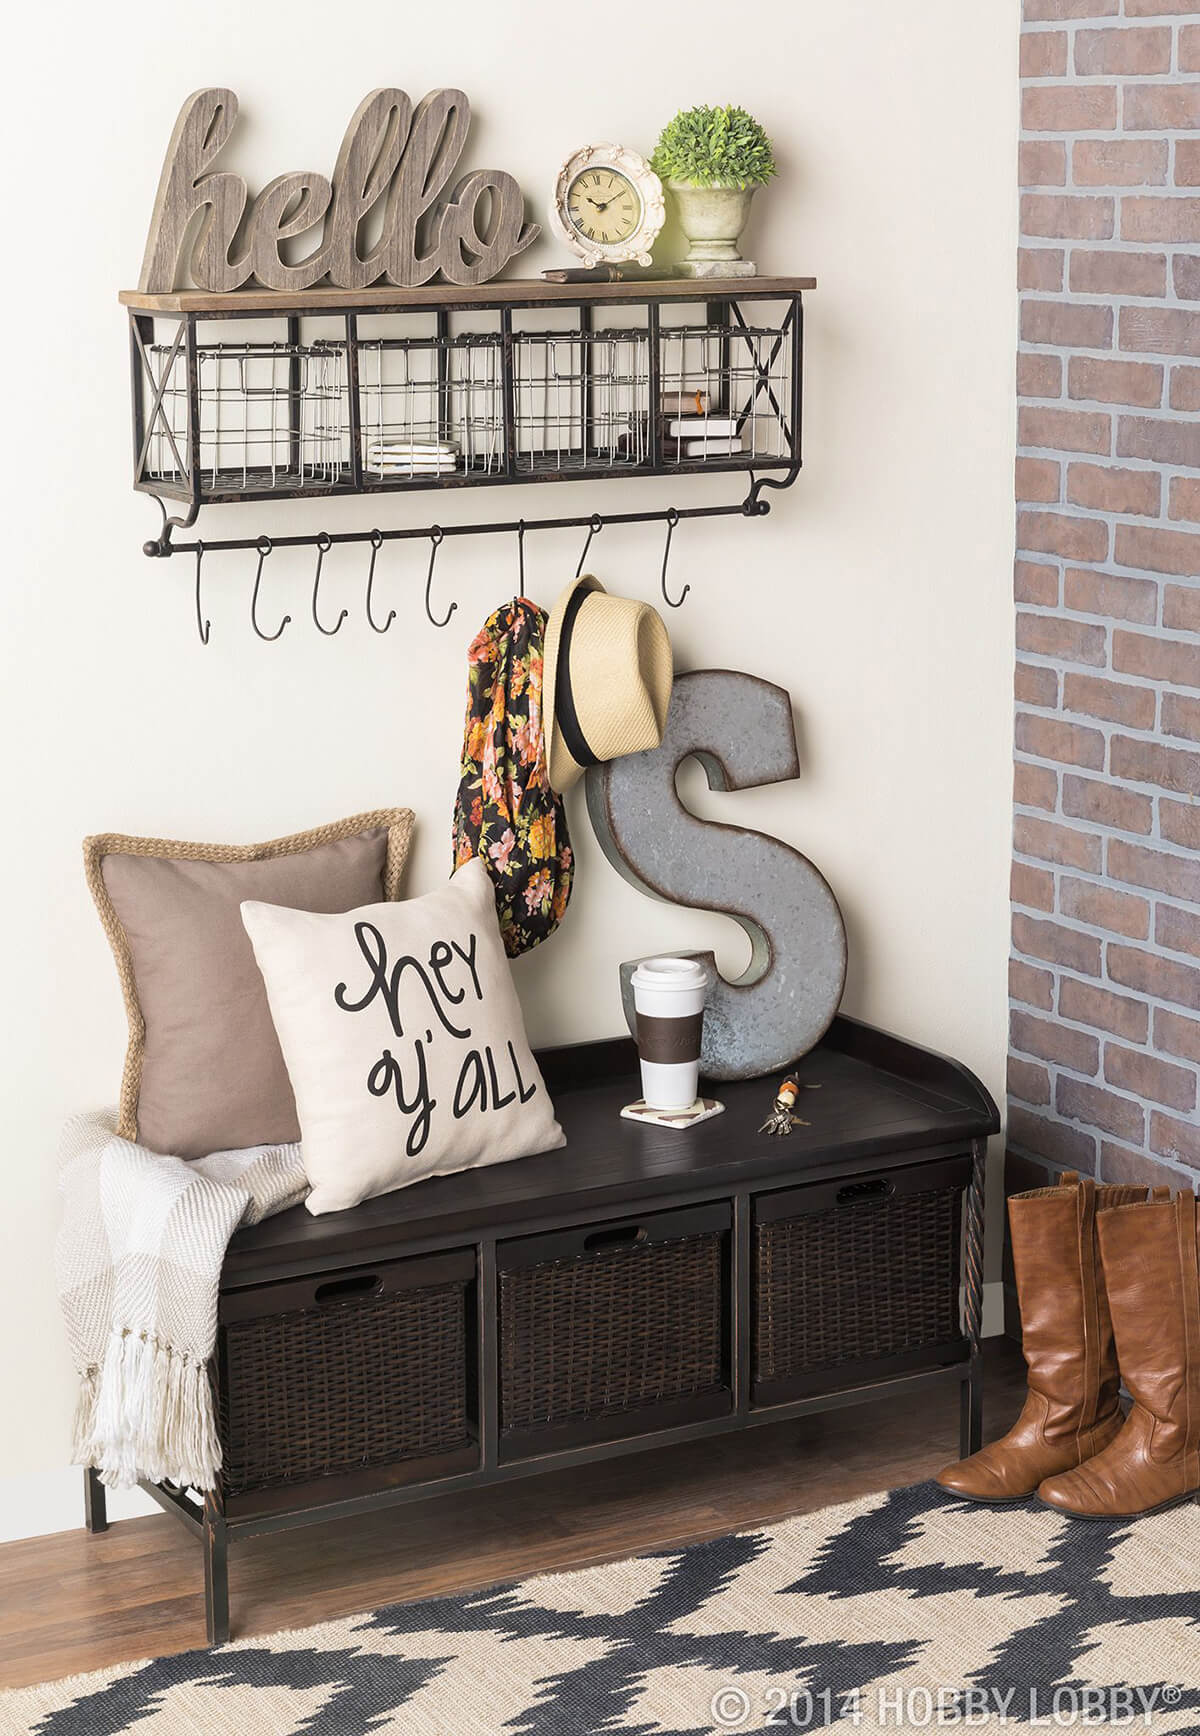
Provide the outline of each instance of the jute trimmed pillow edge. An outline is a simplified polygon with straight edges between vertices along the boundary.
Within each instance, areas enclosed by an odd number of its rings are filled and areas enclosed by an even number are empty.
[[[83,840],[85,878],[116,964],[128,1026],[127,1044],[118,1103],[116,1133],[131,1142],[138,1139],[138,1108],[145,1049],[146,1031],[127,933],[110,896],[103,877],[102,864],[107,856],[122,854],[164,859],[225,863],[261,861],[302,853],[324,844],[352,838],[374,828],[387,830],[387,847],[383,881],[384,901],[393,903],[399,897],[415,819],[413,809],[398,807],[365,812],[327,825],[259,843],[242,845],[212,844],[109,833],[90,835]]]

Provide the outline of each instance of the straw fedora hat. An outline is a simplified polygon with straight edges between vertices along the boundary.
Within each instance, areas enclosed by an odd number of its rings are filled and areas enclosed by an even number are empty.
[[[587,767],[658,746],[662,739],[673,680],[672,652],[666,628],[659,614],[647,604],[608,594],[597,579],[587,574],[572,581],[558,598],[547,624],[544,652],[543,714],[549,782],[560,793],[575,783]]]

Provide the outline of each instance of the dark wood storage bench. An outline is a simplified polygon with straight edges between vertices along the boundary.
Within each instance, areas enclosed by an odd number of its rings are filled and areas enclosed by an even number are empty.
[[[990,1095],[964,1067],[843,1016],[800,1066],[802,1125],[784,1140],[759,1135],[777,1080],[720,1086],[726,1114],[684,1131],[619,1120],[618,1108],[639,1095],[634,1046],[625,1038],[544,1052],[540,1057],[568,1142],[559,1152],[428,1181],[325,1217],[296,1208],[234,1235],[222,1273],[217,1380],[224,1458],[221,1487],[202,1499],[167,1485],[142,1485],[203,1539],[209,1640],[229,1638],[227,1545],[241,1537],[342,1518],[359,1511],[948,1382],[961,1383],[963,1452],[980,1443],[982,1255],[986,1139],[1000,1124]],[[105,1526],[103,1485],[86,1472],[87,1524]]]

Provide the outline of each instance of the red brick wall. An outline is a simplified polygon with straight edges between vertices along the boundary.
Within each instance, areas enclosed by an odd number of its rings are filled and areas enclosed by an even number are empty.
[[[1200,1182],[1200,367],[1200,0],[1024,0],[1019,281],[1016,738],[1009,1128],[1013,1180],[1037,1174],[1027,1161],[1084,1169],[1103,1178]]]

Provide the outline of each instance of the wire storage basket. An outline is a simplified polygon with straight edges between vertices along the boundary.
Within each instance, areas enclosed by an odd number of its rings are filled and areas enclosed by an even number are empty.
[[[579,327],[563,332],[522,332],[514,338],[515,466],[518,472],[560,474],[645,465],[649,455],[650,381],[650,343],[646,329],[592,331]]]
[[[249,496],[266,491],[323,489],[350,481],[347,351],[344,342],[297,343],[282,341],[196,346],[196,380],[199,486],[213,496]],[[150,477],[185,485],[193,467],[191,401],[185,352],[177,346],[154,345],[150,353],[157,366],[163,413],[152,425],[147,456]]]
[[[502,347],[497,334],[467,333],[456,336],[364,338],[357,343],[360,426],[363,478],[374,483],[428,483],[452,475],[493,478],[503,471],[505,455]]]
[[[667,467],[715,462],[757,464],[787,461],[791,456],[792,431],[788,412],[792,364],[790,327],[768,324],[751,326],[707,324],[663,328],[660,339],[661,457]]]

